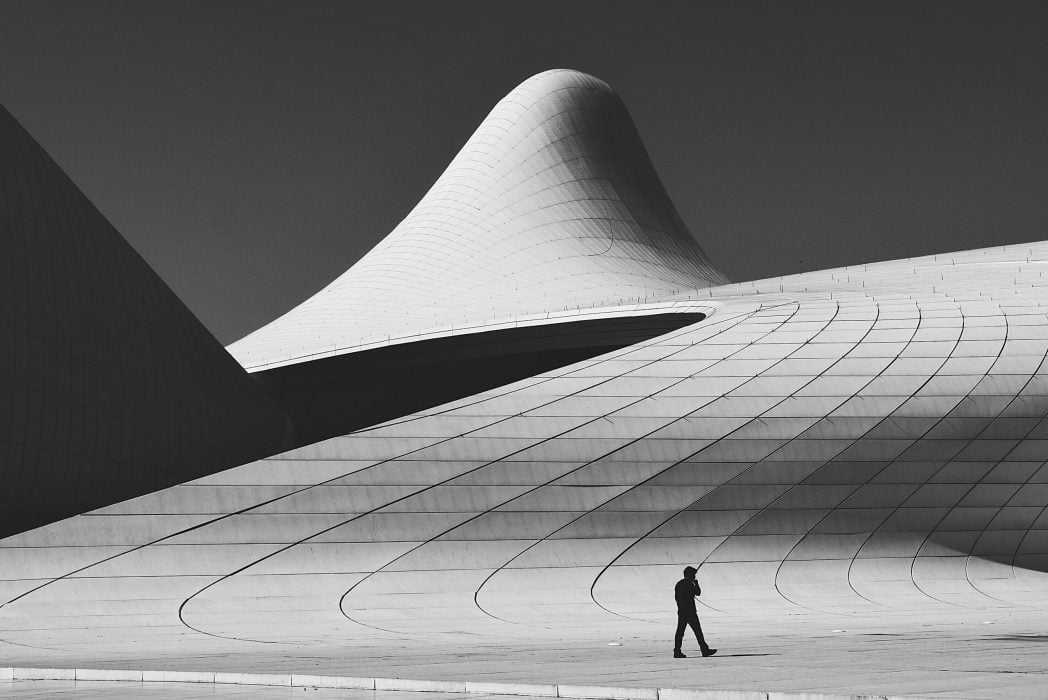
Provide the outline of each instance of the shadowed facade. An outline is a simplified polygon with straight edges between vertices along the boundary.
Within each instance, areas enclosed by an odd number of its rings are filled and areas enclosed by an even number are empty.
[[[8,112],[0,109],[0,463],[0,537],[259,458],[291,444],[284,416]]]

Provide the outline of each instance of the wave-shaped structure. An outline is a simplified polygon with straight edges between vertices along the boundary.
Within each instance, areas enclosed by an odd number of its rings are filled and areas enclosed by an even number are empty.
[[[561,367],[3,540],[3,638],[18,644],[51,646],[73,655],[89,647],[125,654],[130,646],[173,653],[204,648],[229,652],[253,641],[313,646],[398,644],[422,639],[453,646],[494,639],[551,640],[665,636],[673,612],[667,591],[685,564],[698,565],[708,620],[755,617],[761,634],[776,615],[812,618],[964,620],[990,609],[1039,619],[1048,601],[1048,291],[1048,241],[902,260],[696,289],[702,275],[715,279],[697,249],[674,249],[693,263],[643,303],[594,310],[619,318],[676,308],[704,314],[703,320]],[[557,104],[557,98],[534,95],[537,87],[576,84],[606,100],[602,82],[560,72],[524,83],[533,104]],[[294,311],[257,337],[264,338],[297,318]],[[638,275],[654,274],[651,259],[641,257]],[[336,299],[309,302],[308,317]],[[565,222],[559,234],[569,238],[580,230]],[[333,289],[359,279],[350,271]]]
[[[725,283],[687,230],[659,180],[624,105],[607,83],[575,71],[554,69],[525,81],[497,104],[422,200],[386,238],[338,279],[278,319],[231,345],[229,351],[249,370],[345,353],[362,346],[537,314],[542,317],[583,307],[618,305],[659,294]]]

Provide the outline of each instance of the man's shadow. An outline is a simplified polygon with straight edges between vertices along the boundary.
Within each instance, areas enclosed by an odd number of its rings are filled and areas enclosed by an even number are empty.
[[[728,654],[718,653],[714,656],[705,658],[719,658],[742,657],[759,657],[766,656],[779,655],[781,654],[763,653],[748,653]],[[704,658],[700,656],[696,656],[693,658]]]

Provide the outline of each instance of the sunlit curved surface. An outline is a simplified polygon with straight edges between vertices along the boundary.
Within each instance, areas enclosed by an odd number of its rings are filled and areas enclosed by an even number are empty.
[[[329,351],[348,357],[386,324],[428,337],[454,338],[452,299],[476,327],[496,328],[522,321],[555,330],[573,327],[557,314],[624,319],[673,311],[701,314],[701,320],[596,356],[0,541],[0,640],[44,657],[236,654],[279,644],[298,651],[422,643],[461,649],[490,639],[522,642],[667,637],[674,613],[669,592],[685,564],[699,567],[704,623],[749,620],[759,633],[768,620],[956,621],[998,610],[1040,621],[1048,604],[1048,320],[1045,309],[1048,242],[944,254],[720,286],[697,246],[688,248],[672,225],[615,263],[637,270],[635,278],[598,265],[602,272],[647,290],[631,302],[602,298],[613,286],[568,283],[567,270],[594,262],[559,263],[555,256],[488,278],[454,267],[465,249],[412,215],[375,253],[315,298],[237,346],[245,364],[308,365]],[[558,71],[529,80],[494,110],[539,124],[560,106],[619,121],[618,104],[599,80]],[[403,325],[369,304],[422,230],[431,231],[440,264],[397,281],[387,308],[404,310]],[[562,220],[545,230],[571,249],[588,250],[594,237]],[[471,191],[446,173],[416,213]],[[537,289],[561,290],[578,308],[542,311]],[[457,173],[485,140],[476,135],[448,170]],[[492,302],[507,318],[487,321],[473,314]],[[361,307],[367,311],[359,337],[345,325]],[[508,150],[504,179],[527,158]],[[477,134],[513,128],[490,116]],[[506,284],[530,278],[516,298]],[[424,291],[433,304],[413,310]],[[583,139],[596,153],[608,143]]]
[[[343,275],[281,317],[230,346],[229,351],[250,370],[349,352],[362,346],[408,339],[423,333],[439,333],[537,314],[542,318],[579,309],[631,303],[660,294],[721,284],[727,280],[714,268],[686,228],[660,182],[623,102],[605,82],[576,71],[554,69],[529,78],[499,102],[420,202],[388,236]]]
[[[933,610],[938,617],[965,610],[1028,609],[1034,615],[1047,603],[1048,389],[1043,363],[1048,346],[1042,282],[1048,244],[1039,243],[849,268],[717,288],[703,294],[708,319],[657,338],[443,406],[52,525],[3,542],[5,600],[0,616],[6,639],[22,644],[58,644],[125,644],[128,636],[161,644],[196,643],[178,630],[208,634],[216,644],[287,643],[507,634],[539,639],[559,634],[609,634],[667,623],[666,585],[685,564],[698,564],[708,616],[777,614],[871,616]]]

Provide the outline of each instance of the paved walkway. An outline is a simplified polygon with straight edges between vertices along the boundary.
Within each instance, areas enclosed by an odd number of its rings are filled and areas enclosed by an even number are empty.
[[[482,682],[566,684],[650,688],[846,694],[948,698],[1044,698],[1048,680],[1044,654],[1048,647],[1048,615],[1034,610],[1024,612],[972,611],[880,619],[876,623],[860,618],[709,619],[707,635],[721,653],[705,660],[697,655],[692,639],[684,648],[694,655],[685,660],[671,659],[671,644],[649,632],[605,640],[581,631],[554,639],[525,642],[479,638],[422,642],[417,638],[360,645],[329,640],[283,645],[248,643],[211,648],[194,645],[177,652],[175,648],[141,649],[139,654],[101,649],[66,652],[5,646],[2,653],[6,663],[15,666],[283,673]]]
[[[467,695],[450,693],[414,693],[398,691],[378,691],[318,688],[252,686],[217,684],[109,682],[103,681],[0,681],[0,697],[16,696],[23,700],[38,698],[71,698],[75,700],[106,700],[114,698],[161,700],[171,698],[182,700],[194,700],[198,698],[248,698],[262,700],[278,700],[286,698],[317,700],[336,698],[343,700],[466,700],[507,700],[506,696]]]

